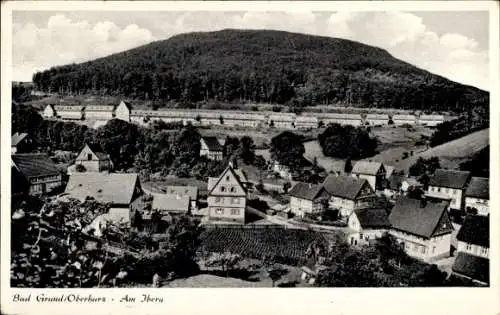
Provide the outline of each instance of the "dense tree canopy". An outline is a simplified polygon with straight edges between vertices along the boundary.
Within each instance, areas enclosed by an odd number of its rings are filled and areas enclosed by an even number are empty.
[[[324,155],[339,158],[347,158],[360,159],[372,156],[376,154],[377,142],[376,138],[371,138],[367,130],[359,127],[354,127],[349,125],[343,126],[339,124],[330,124],[318,137],[319,144],[322,148]]]
[[[438,157],[432,157],[427,159],[420,157],[419,157],[415,163],[409,168],[409,174],[416,177],[424,175],[432,175],[439,167],[440,169],[440,162]]]
[[[270,152],[272,157],[276,160],[282,165],[295,169],[300,166],[304,159],[305,148],[302,142],[303,138],[295,133],[289,131],[285,131],[271,139],[271,145]]]
[[[34,74],[33,81],[38,90],[63,94],[108,94],[163,102],[174,100],[185,106],[202,101],[288,103],[293,111],[300,111],[303,106],[334,103],[368,107],[386,107],[427,110],[445,110],[462,111],[465,106],[487,108],[489,94],[475,88],[455,83],[396,59],[382,49],[347,40],[275,31],[257,30],[224,30],[216,32],[184,34],[85,63],[56,67]]]

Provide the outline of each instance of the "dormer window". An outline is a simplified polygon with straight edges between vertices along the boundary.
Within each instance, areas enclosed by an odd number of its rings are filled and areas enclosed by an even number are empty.
[[[230,180],[230,176],[226,176],[226,181],[229,181]]]

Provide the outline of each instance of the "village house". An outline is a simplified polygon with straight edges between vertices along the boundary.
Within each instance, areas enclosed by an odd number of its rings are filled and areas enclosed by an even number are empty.
[[[76,158],[75,161],[75,165],[81,165],[84,167],[84,171],[89,172],[96,172],[111,171],[113,167],[113,164],[109,155],[103,152],[101,148],[97,145],[87,143]]]
[[[295,127],[298,129],[314,129],[318,128],[318,119],[317,117],[309,116],[304,116],[300,115],[296,117],[295,122]]]
[[[57,118],[64,120],[84,120],[85,118],[85,114],[84,109],[86,108],[82,105],[55,105],[54,108],[56,115]]]
[[[156,194],[153,196],[152,209],[154,211],[159,211],[162,215],[169,214],[189,214],[190,210],[192,210],[190,201],[190,197],[187,195],[182,196],[170,194]]]
[[[483,284],[489,283],[489,249],[490,245],[489,234],[489,218],[484,216],[467,216],[464,223],[457,234],[457,256],[452,267],[453,273],[461,277],[464,277]]]
[[[197,209],[198,191],[198,187],[194,186],[167,186],[164,190],[164,194],[178,198],[188,197],[190,205],[190,209],[194,210]]]
[[[109,105],[87,105],[85,108],[85,119],[92,120],[110,120],[114,118],[114,112],[115,106]]]
[[[264,124],[266,121],[265,116],[261,114],[257,114],[232,112],[225,112],[221,115],[223,116],[224,125],[233,126],[239,126],[256,128],[257,127]]]
[[[360,179],[342,175],[329,175],[324,181],[322,185],[326,190],[330,196],[329,201],[329,208],[334,209],[338,209],[342,217],[349,217],[353,211],[359,209],[367,208],[371,207],[376,196],[374,191],[366,179]]]
[[[452,233],[454,229],[452,224],[448,215],[447,207],[448,203],[444,202],[437,203],[431,202],[426,202],[425,199],[419,200],[401,196],[397,201],[389,216],[389,220],[391,227],[389,233],[395,237],[402,245],[406,253],[410,256],[429,262],[450,256]]]
[[[387,125],[389,120],[389,116],[386,114],[367,114],[364,120],[365,123],[367,123],[372,126],[381,125]]]
[[[140,197],[143,193],[138,175],[133,173],[106,173],[91,172],[87,173],[76,173],[71,175],[65,190],[64,198],[73,198],[84,202],[87,198],[92,198],[97,201],[110,204],[109,216],[113,221],[118,222],[130,223],[131,215],[137,211],[137,207],[142,202]]]
[[[11,136],[11,154],[22,153],[27,153],[33,150],[35,145],[34,142],[30,136],[26,133],[19,133],[17,132]]]
[[[45,108],[43,112],[43,117],[46,118],[54,118],[56,117],[56,113],[54,108],[53,105],[49,104],[45,107]]]
[[[280,113],[278,114],[270,115],[268,121],[269,126],[272,127],[279,129],[294,129],[295,127],[296,114],[284,113]]]
[[[428,186],[427,196],[440,199],[451,200],[449,208],[461,211],[464,209],[465,196],[465,192],[470,179],[470,172],[452,170],[442,169],[438,169],[430,179]]]
[[[401,195],[406,195],[409,190],[422,188],[423,185],[414,178],[412,177],[408,177],[401,175],[392,175],[388,180],[387,186],[384,190],[384,195],[389,198],[395,198]]]
[[[395,126],[396,125],[405,125],[403,124],[415,125],[417,120],[417,116],[413,115],[396,114],[392,116],[392,120]]]
[[[473,211],[477,211],[477,214],[485,216],[489,215],[489,178],[472,177],[465,194],[465,206],[466,212]]]
[[[299,217],[303,217],[307,214],[319,214],[326,210],[328,206],[329,195],[325,188],[321,185],[314,185],[307,183],[302,182],[298,182],[289,192],[290,198],[290,211],[294,214]]]
[[[24,154],[15,154],[11,156],[12,161],[12,165],[16,170],[17,175],[16,178],[20,180],[19,185],[20,187],[24,187],[29,195],[40,195],[48,193],[61,186],[62,184],[62,174],[55,164],[46,154],[32,153],[26,153]],[[14,183],[13,184],[18,185],[18,183]]]
[[[200,140],[201,147],[200,148],[200,156],[205,156],[209,159],[213,160],[217,160],[219,161],[223,159],[223,156],[224,148],[216,137],[211,137],[205,136],[207,137],[201,137]]]
[[[208,219],[211,220],[233,221],[244,224],[245,220],[245,213],[247,192],[243,184],[240,180],[238,175],[230,164],[222,173],[219,177],[216,178],[210,177],[208,181]]]
[[[351,172],[352,176],[358,178],[363,178],[367,180],[374,190],[383,190],[385,186],[386,174],[386,170],[383,164],[379,162],[363,161],[359,161],[354,164]]]
[[[130,122],[130,116],[132,107],[131,107],[130,103],[123,101],[121,101],[115,110],[115,118],[128,122]]]
[[[389,217],[388,219],[389,214],[386,209],[376,208],[367,208],[365,209],[360,209],[354,210],[348,218],[347,222],[348,226],[353,232],[349,233],[349,243],[352,245],[367,245],[372,241],[383,236],[390,228]]]

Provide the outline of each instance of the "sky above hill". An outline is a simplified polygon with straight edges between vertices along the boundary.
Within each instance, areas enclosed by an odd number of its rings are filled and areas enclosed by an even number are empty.
[[[385,49],[395,57],[437,74],[458,82],[489,90],[488,11],[426,12],[355,12],[351,11],[333,12],[175,12],[58,11],[14,11],[13,16],[13,81],[31,81],[32,73],[58,65],[82,62],[125,50],[154,41],[165,39],[177,34],[195,31],[213,31],[227,28],[242,29],[271,29],[350,39]]]

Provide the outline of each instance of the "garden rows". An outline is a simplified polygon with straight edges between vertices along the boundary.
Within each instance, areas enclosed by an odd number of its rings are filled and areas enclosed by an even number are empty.
[[[305,258],[305,254],[310,244],[314,242],[327,243],[321,234],[311,231],[283,229],[284,228],[261,229],[217,228],[203,232],[201,236],[201,245],[200,250],[203,252],[228,252],[240,255],[244,257],[259,259],[264,256],[271,257],[285,264],[296,264]]]

